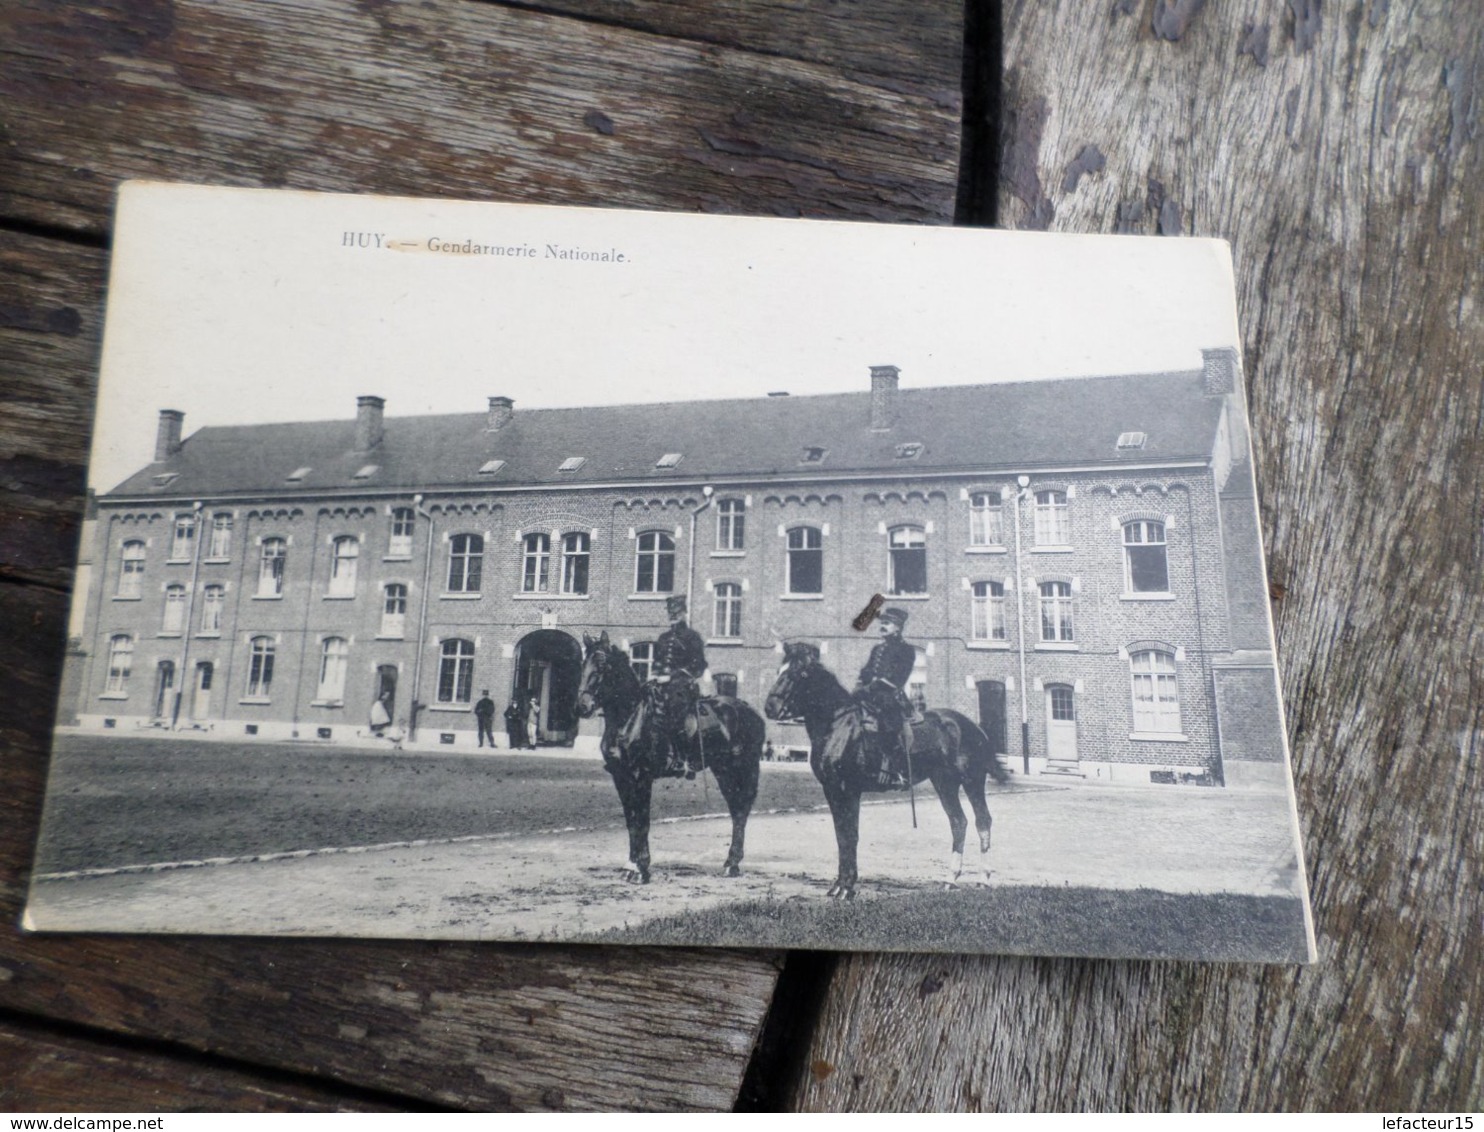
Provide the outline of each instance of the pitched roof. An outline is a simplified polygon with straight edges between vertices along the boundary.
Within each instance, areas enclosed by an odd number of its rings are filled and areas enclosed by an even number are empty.
[[[974,469],[1016,471],[1080,466],[1205,461],[1211,456],[1222,398],[1204,394],[1200,370],[1184,372],[897,390],[893,427],[878,432],[870,428],[871,393],[857,393],[516,411],[503,428],[489,433],[486,413],[385,418],[384,439],[370,452],[354,452],[355,420],[207,427],[191,435],[172,459],[145,467],[107,496],[321,495],[334,492],[641,482],[825,478],[861,473],[916,474]],[[1118,448],[1118,438],[1129,431],[1146,434],[1143,447]],[[558,470],[574,456],[584,459],[575,471]],[[824,450],[817,462],[805,461],[808,448]],[[672,467],[657,466],[663,456],[679,453]],[[504,460],[492,474],[480,474],[480,468]]]

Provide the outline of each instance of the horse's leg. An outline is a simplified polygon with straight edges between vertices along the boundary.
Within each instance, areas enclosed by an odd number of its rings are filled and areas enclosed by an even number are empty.
[[[990,853],[992,820],[985,797],[986,773],[982,770],[971,770],[965,777],[965,789],[973,812],[981,849],[980,868],[981,874],[980,883],[988,883],[990,879]]]
[[[930,777],[941,804],[949,820],[952,837],[952,850],[945,879],[945,887],[950,887],[957,882],[963,871],[963,856],[968,822],[959,798],[959,778],[951,766],[934,767]]]
[[[726,757],[713,761],[712,768],[722,794],[727,803],[732,822],[732,834],[730,848],[723,869],[723,876],[736,877],[741,875],[740,865],[743,858],[746,826],[758,790],[759,770],[759,757],[733,747]]]
[[[853,899],[858,878],[857,863],[857,851],[859,831],[860,792],[836,782],[826,787],[825,793],[831,812],[837,840],[838,859],[837,876],[827,895],[833,898]]]
[[[631,862],[635,871],[633,878],[638,884],[647,884],[650,880],[650,863],[649,835],[651,819],[652,779],[648,765],[643,765],[632,771],[631,786],[632,819],[629,824]]]

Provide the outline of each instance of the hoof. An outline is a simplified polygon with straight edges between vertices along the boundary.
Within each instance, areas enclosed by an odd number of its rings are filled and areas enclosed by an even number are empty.
[[[624,870],[624,878],[628,883],[641,885],[650,883],[649,871],[630,866]]]
[[[830,888],[827,895],[831,898],[837,899],[852,900],[855,898],[855,891],[853,887],[848,887],[838,882]]]
[[[721,875],[728,878],[734,878],[742,876],[739,865],[734,864],[725,866]]]

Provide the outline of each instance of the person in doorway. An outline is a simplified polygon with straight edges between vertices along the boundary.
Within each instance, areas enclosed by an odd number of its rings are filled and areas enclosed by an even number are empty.
[[[391,704],[391,697],[389,692],[384,692],[372,705],[369,718],[369,727],[371,735],[376,738],[382,738],[392,721],[390,710]]]
[[[913,739],[911,726],[915,711],[905,691],[916,662],[916,649],[902,637],[908,614],[903,610],[889,607],[880,614],[879,622],[882,639],[874,646],[866,663],[860,671],[854,693],[858,703],[875,723],[878,731],[876,747],[879,751],[878,784],[885,789],[898,789],[907,787],[908,757]]]
[[[512,698],[504,713],[510,749],[515,750],[524,748],[526,735],[525,728],[524,711],[522,705],[523,693],[517,692]]]
[[[538,702],[528,699],[527,724],[527,737],[529,749],[536,750],[540,731],[540,706]]]
[[[480,698],[474,705],[474,710],[478,731],[477,746],[481,748],[485,745],[486,737],[492,750],[496,745],[493,730],[493,721],[496,709],[495,703],[490,697],[488,689],[484,689]]]

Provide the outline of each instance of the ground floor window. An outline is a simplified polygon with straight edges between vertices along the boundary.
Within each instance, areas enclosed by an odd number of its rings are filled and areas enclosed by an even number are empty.
[[[270,692],[276,648],[273,639],[266,637],[256,637],[250,643],[248,679],[246,694],[248,698],[267,698]]]
[[[108,673],[105,692],[109,694],[126,694],[132,661],[133,651],[133,641],[130,636],[121,634],[110,637],[108,653]]]
[[[472,698],[473,671],[475,650],[472,642],[461,639],[451,639],[444,642],[441,650],[437,701],[443,704],[469,704]]]
[[[1157,650],[1146,650],[1131,654],[1132,692],[1135,731],[1161,733],[1179,733],[1181,728],[1176,662],[1173,654]]]

